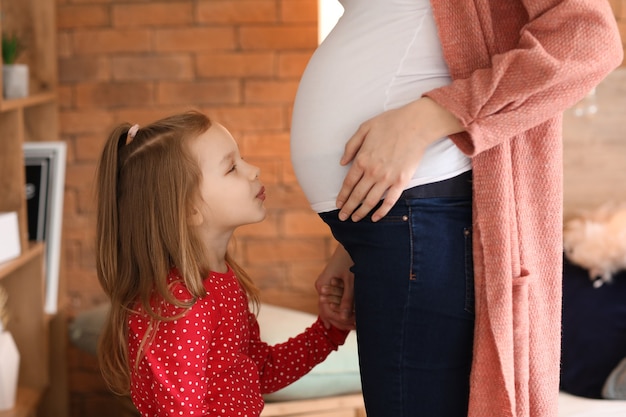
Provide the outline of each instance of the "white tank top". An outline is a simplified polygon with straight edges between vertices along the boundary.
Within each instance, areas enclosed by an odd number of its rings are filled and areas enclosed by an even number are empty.
[[[340,166],[339,161],[343,153],[345,144],[363,122],[389,109],[396,108],[420,98],[423,93],[451,82],[449,71],[444,60],[429,0],[340,0],[345,10],[336,25],[312,56],[301,79],[295,100],[291,130],[291,157],[297,178],[313,209],[319,213],[336,209],[335,201],[348,168]],[[447,138],[442,138],[428,148],[407,188],[449,178],[471,169],[471,161]]]

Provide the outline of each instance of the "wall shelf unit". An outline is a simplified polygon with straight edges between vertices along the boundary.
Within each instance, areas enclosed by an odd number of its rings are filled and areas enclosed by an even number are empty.
[[[0,411],[0,417],[16,416],[33,417],[39,415],[56,415],[62,417],[63,413],[48,405],[42,406],[51,390],[51,367],[57,359],[50,360],[50,352],[54,350],[54,338],[50,337],[55,317],[44,313],[45,279],[45,243],[28,241],[28,232],[23,143],[33,141],[58,141],[58,131],[56,20],[56,2],[52,0],[0,0],[0,33],[15,34],[22,40],[25,49],[17,61],[29,66],[29,96],[16,99],[4,100],[3,87],[0,81],[0,212],[17,212],[20,236],[21,253],[17,258],[0,264],[0,284],[8,293],[7,309],[9,316],[7,330],[11,332],[20,353],[20,364],[16,405],[12,410]]]

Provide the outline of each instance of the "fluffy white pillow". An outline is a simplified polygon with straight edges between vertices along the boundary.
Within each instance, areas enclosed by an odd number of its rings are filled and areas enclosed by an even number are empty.
[[[306,375],[294,383],[274,393],[265,395],[266,401],[286,401],[338,395],[360,392],[361,390],[356,337],[355,332],[351,332],[344,345],[336,351],[331,353],[326,360],[315,367]],[[316,316],[308,313],[267,304],[261,304],[258,317],[262,340],[270,344],[281,343],[302,332],[316,320]]]

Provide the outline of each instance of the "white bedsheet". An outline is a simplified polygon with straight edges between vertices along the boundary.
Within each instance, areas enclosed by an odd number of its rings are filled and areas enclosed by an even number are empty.
[[[591,399],[574,396],[561,391],[559,399],[559,417],[626,417],[626,401],[619,400],[609,400]]]

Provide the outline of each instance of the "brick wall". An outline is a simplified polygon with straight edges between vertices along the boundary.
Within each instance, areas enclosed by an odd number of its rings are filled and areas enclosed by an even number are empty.
[[[96,279],[94,260],[95,211],[93,201],[93,180],[98,154],[110,129],[120,121],[144,124],[157,118],[195,106],[229,128],[237,139],[246,158],[263,169],[261,177],[267,188],[268,218],[261,224],[243,227],[236,235],[237,257],[261,287],[263,300],[309,311],[315,311],[314,280],[333,248],[333,242],[325,226],[310,209],[297,184],[289,159],[288,140],[292,104],[298,81],[308,58],[316,46],[316,0],[183,0],[155,2],[144,0],[57,0],[59,66],[62,139],[68,143],[68,156],[64,224],[64,267],[68,305],[71,314],[82,311],[105,300]],[[72,416],[120,415],[109,405],[110,399],[99,378],[94,360],[70,347],[70,381]],[[626,41],[626,0],[611,0],[623,36]]]
[[[310,209],[296,182],[289,160],[288,135],[292,103],[300,75],[317,41],[316,0],[232,0],[147,2],[127,1],[80,1],[60,0],[58,4],[60,93],[62,136],[69,146],[64,222],[65,272],[71,310],[80,311],[104,299],[97,283],[94,267],[94,223],[93,178],[98,154],[111,127],[121,121],[143,124],[162,116],[194,106],[228,127],[237,139],[246,158],[263,169],[261,177],[267,188],[268,218],[264,223],[241,228],[236,235],[236,254],[263,290],[263,299],[311,311],[315,309],[312,283],[332,248],[332,240],[324,225]]]

